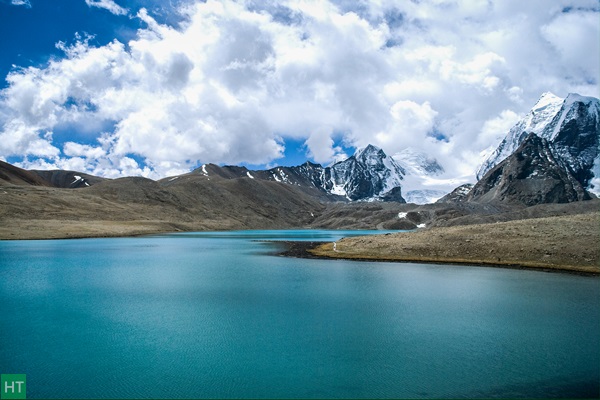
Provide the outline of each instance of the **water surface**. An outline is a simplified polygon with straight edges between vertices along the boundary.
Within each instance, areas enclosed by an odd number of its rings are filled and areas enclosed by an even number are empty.
[[[279,245],[261,242],[266,239],[332,241],[361,231],[249,231],[241,232],[191,233],[130,238],[0,242],[0,373],[27,373],[28,397],[56,398],[265,397],[363,398],[368,397],[422,398],[461,397],[598,397],[600,374],[600,281],[595,278],[564,274],[476,267],[282,258],[271,255]]]

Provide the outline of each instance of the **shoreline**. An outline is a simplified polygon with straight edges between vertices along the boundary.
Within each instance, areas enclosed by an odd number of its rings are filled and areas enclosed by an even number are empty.
[[[127,220],[123,221],[97,220],[84,221],[78,220],[64,220],[50,219],[42,220],[38,219],[25,221],[12,219],[5,219],[0,227],[0,240],[14,241],[23,240],[52,240],[98,238],[121,238],[184,232],[219,230],[226,231],[232,228],[224,226],[214,227],[208,224],[179,222],[156,220]]]
[[[378,262],[404,262],[438,264],[449,264],[535,270],[549,272],[562,272],[593,276],[600,276],[600,213],[595,211],[587,213],[445,227],[435,227],[409,232],[400,232],[342,238],[335,242],[291,241],[277,241],[286,248],[275,253],[284,256],[302,258],[337,259]],[[117,238],[156,235],[181,232],[205,231],[226,231],[248,228],[229,223],[198,223],[150,220],[111,221],[101,220],[28,220],[6,219],[0,229],[0,240],[44,240],[98,238]],[[257,227],[254,229],[291,229],[279,226],[275,227]]]
[[[467,260],[456,260],[436,258],[377,257],[359,256],[343,256],[345,255],[334,256],[326,255],[318,251],[318,247],[329,244],[333,242],[282,241],[266,241],[273,243],[279,243],[285,245],[286,249],[282,251],[276,252],[273,254],[282,257],[328,260],[345,260],[363,262],[409,263],[414,263],[479,267],[511,269],[516,270],[526,270],[551,273],[565,273],[575,275],[593,277],[600,276],[600,272],[591,271],[571,266],[562,267],[543,265],[536,266],[517,263],[500,263],[488,262],[481,260],[477,261]]]

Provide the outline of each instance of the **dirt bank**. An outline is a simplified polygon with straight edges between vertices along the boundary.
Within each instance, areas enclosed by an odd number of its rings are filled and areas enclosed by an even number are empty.
[[[335,258],[372,260],[453,263],[457,263],[564,270],[596,274],[600,274],[600,212],[582,214],[463,226],[441,227],[418,231],[381,235],[346,238],[334,243],[327,243],[308,250],[313,256]]]

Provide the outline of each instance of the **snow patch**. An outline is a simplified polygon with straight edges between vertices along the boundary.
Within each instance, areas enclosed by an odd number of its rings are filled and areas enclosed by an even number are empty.
[[[79,181],[80,180],[82,180],[82,177],[77,175],[74,175],[74,179],[75,178],[73,182],[70,184],[73,184]]]
[[[589,185],[587,189],[589,192],[594,194],[599,197],[600,197],[600,154],[595,158],[594,163],[592,169],[592,174],[593,172],[594,176],[590,181]]]
[[[247,172],[247,176],[252,179],[255,179],[248,170]]]
[[[411,190],[406,192],[403,196],[407,203],[419,204],[420,205],[426,204],[430,204],[434,203],[449,192],[446,190],[423,189],[419,190]]]
[[[174,177],[170,179],[169,178],[169,182],[173,181],[179,178],[179,176],[175,176],[177,177]]]
[[[201,168],[204,175],[207,176],[208,176],[208,173],[206,169],[206,164],[203,164]]]
[[[425,228],[426,226],[426,224],[424,223],[420,224],[419,225],[418,223],[417,228]]]
[[[286,183],[290,183],[287,175],[283,170],[279,169],[278,168],[279,175],[280,175],[283,182]]]
[[[402,219],[406,218],[407,214],[407,212],[399,212],[398,214],[398,218],[401,219]]]
[[[347,195],[346,191],[343,186],[344,185],[339,185],[334,183],[334,185],[330,191],[330,193],[336,195],[345,196]]]

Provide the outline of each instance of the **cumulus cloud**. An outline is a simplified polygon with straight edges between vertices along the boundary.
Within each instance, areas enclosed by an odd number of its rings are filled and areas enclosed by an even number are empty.
[[[76,166],[81,170],[107,176],[131,174],[159,177],[185,171],[201,162],[266,164],[283,157],[286,138],[304,142],[310,158],[325,164],[344,156],[343,147],[360,147],[373,143],[392,155],[410,147],[436,157],[450,176],[472,178],[484,151],[496,145],[513,122],[530,109],[542,92],[551,91],[563,96],[574,90],[586,95],[597,95],[598,58],[588,48],[598,48],[599,11],[595,1],[559,0],[550,5],[545,1],[473,1],[369,2],[286,1],[275,4],[227,1],[185,2],[175,10],[184,20],[175,26],[158,23],[149,12],[141,8],[136,15],[145,25],[129,43],[113,42],[96,48],[84,37],[71,46],[58,43],[65,56],[51,60],[47,66],[16,69],[9,74],[0,101],[0,157],[25,157],[24,165]],[[128,12],[110,0],[86,0],[88,5],[123,14]],[[68,140],[56,140],[70,132]]]
[[[116,15],[128,15],[128,10],[116,4],[114,0],[85,0],[86,4],[90,7],[95,7],[105,9],[112,13]],[[18,1],[20,0],[15,0]]]

